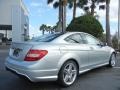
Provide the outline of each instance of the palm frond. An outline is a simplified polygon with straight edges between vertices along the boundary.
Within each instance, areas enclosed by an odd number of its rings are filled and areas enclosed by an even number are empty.
[[[83,9],[86,11],[88,11],[90,7],[89,6],[85,6]]]
[[[73,3],[71,1],[69,4],[68,2],[68,7],[71,9],[73,7]]]
[[[54,8],[58,8],[59,6],[59,2],[57,0],[53,5]]]
[[[101,9],[104,10],[105,9],[105,5],[100,5],[99,8],[100,11]]]
[[[55,0],[47,0],[47,4],[49,4],[53,2]]]

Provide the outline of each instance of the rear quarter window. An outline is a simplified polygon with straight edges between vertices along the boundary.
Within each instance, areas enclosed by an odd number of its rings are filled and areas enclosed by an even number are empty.
[[[81,34],[73,34],[69,36],[64,39],[66,42],[73,43],[82,43],[82,39],[80,35]]]

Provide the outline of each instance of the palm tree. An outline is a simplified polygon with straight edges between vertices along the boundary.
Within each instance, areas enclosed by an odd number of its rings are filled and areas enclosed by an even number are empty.
[[[87,2],[85,3],[83,3],[83,9],[84,9],[86,13],[91,14],[93,17],[95,13],[95,9],[98,5],[100,9],[104,9],[105,6],[103,5],[99,5],[97,4],[102,3],[106,1],[107,0],[85,0],[87,1],[83,0],[85,1],[83,2]],[[85,6],[88,4],[90,4],[90,6]],[[84,1],[82,0],[80,0],[82,1]]]
[[[83,5],[83,10],[87,13],[85,14],[89,14],[93,16],[94,16],[96,5],[97,1],[100,1],[98,0],[87,0],[86,3],[88,3]],[[87,4],[90,4],[90,6],[87,6]],[[85,5],[85,6],[84,7],[84,5]]]
[[[94,15],[94,14],[96,6],[95,6],[97,2],[97,4],[101,3],[106,2],[106,41],[109,46],[112,46],[112,44],[110,32],[110,19],[109,15],[110,7],[110,0],[91,0],[91,2],[92,2],[90,7],[87,6],[86,8],[85,6],[85,10],[88,11],[89,8],[91,8],[91,13],[90,11],[91,15],[95,16]],[[99,8],[101,9],[105,9],[105,5],[100,5]]]
[[[53,5],[54,8],[56,8],[54,9],[59,8],[59,15],[58,13],[59,17],[59,24],[61,28],[59,28],[61,32],[62,30],[62,22],[63,18],[62,15],[63,17],[62,4],[62,0],[56,0],[58,1],[54,0],[47,0],[47,4],[53,3],[53,1],[55,1]]]
[[[52,33],[52,27],[51,26],[47,26],[47,31],[50,33]]]
[[[53,31],[56,32],[57,32],[56,29],[57,29],[57,25],[56,25],[52,27]]]
[[[109,46],[112,46],[111,34],[110,33],[110,15],[109,17],[110,9],[110,0],[97,0],[97,4],[98,3],[106,2],[106,41]],[[102,5],[98,7],[101,9],[105,9],[105,5]]]
[[[110,0],[106,0],[106,41],[109,46],[112,46],[112,44],[110,32],[110,19],[109,15],[110,7]]]
[[[73,4],[74,2],[73,7],[73,18],[74,20],[76,16],[76,12],[77,4],[77,0],[74,0]]]
[[[66,30],[66,12],[67,0],[63,0],[62,4],[63,3],[62,5],[63,9],[63,20],[62,21],[63,23],[62,26],[63,24],[62,28],[63,26],[62,31],[63,32],[67,31]]]
[[[53,2],[54,1],[56,1],[53,5],[54,8],[58,8],[59,6],[59,23],[62,28],[62,32],[64,32],[66,28],[66,10],[67,0],[56,0],[58,1],[54,0],[48,0],[47,4],[48,3],[49,4]]]
[[[95,5],[98,0],[91,0],[92,3],[90,7],[91,9],[91,15],[94,16],[96,6]]]
[[[68,5],[70,6],[67,6],[71,9],[73,6],[73,19],[75,19],[76,15],[76,13],[77,7],[82,8],[84,8],[82,7],[88,3],[88,0],[68,0]]]
[[[94,15],[94,10],[96,6],[94,6],[96,2],[97,3],[101,3],[105,2],[106,4],[106,41],[109,46],[112,46],[111,36],[110,31],[110,19],[109,15],[110,7],[110,0],[92,0],[92,5],[90,5],[94,7],[91,7],[91,15]],[[105,5],[100,5],[99,8],[101,9],[105,9]]]
[[[110,15],[109,17],[110,9],[110,0],[98,0],[101,2],[105,2],[106,4],[106,41],[109,46],[112,46],[112,43],[110,31]],[[102,9],[105,9],[105,5],[102,5],[98,8]]]
[[[58,8],[59,6],[59,21],[63,20],[62,19],[62,0],[56,0],[58,1],[54,0],[47,0],[47,4],[54,3],[52,2],[56,1],[53,5],[54,8]]]
[[[43,23],[40,27],[40,31],[42,31],[42,35],[44,35],[45,32],[47,28],[48,27],[44,24]]]
[[[71,9],[73,6],[73,19],[75,19],[76,15],[77,2],[77,0],[68,0],[69,8]]]

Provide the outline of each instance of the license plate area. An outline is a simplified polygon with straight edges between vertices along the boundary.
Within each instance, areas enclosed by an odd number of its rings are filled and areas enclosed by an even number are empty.
[[[13,51],[13,56],[18,57],[20,56],[20,54],[23,50],[19,48],[14,48]]]

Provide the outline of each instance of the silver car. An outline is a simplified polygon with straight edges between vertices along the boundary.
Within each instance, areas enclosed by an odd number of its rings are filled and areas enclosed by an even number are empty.
[[[30,81],[34,82],[43,81],[55,81],[57,80],[60,84],[64,86],[68,86],[72,85],[75,81],[78,75],[89,70],[96,68],[101,66],[108,65],[111,67],[115,66],[116,61],[116,57],[115,50],[112,48],[106,45],[105,45],[100,41],[91,35],[86,33],[80,32],[69,32],[67,33],[62,33],[50,34],[35,38],[34,37],[31,41],[25,42],[16,42],[12,43],[9,54],[5,62],[5,65],[7,70],[15,72],[17,74],[27,77]]]

